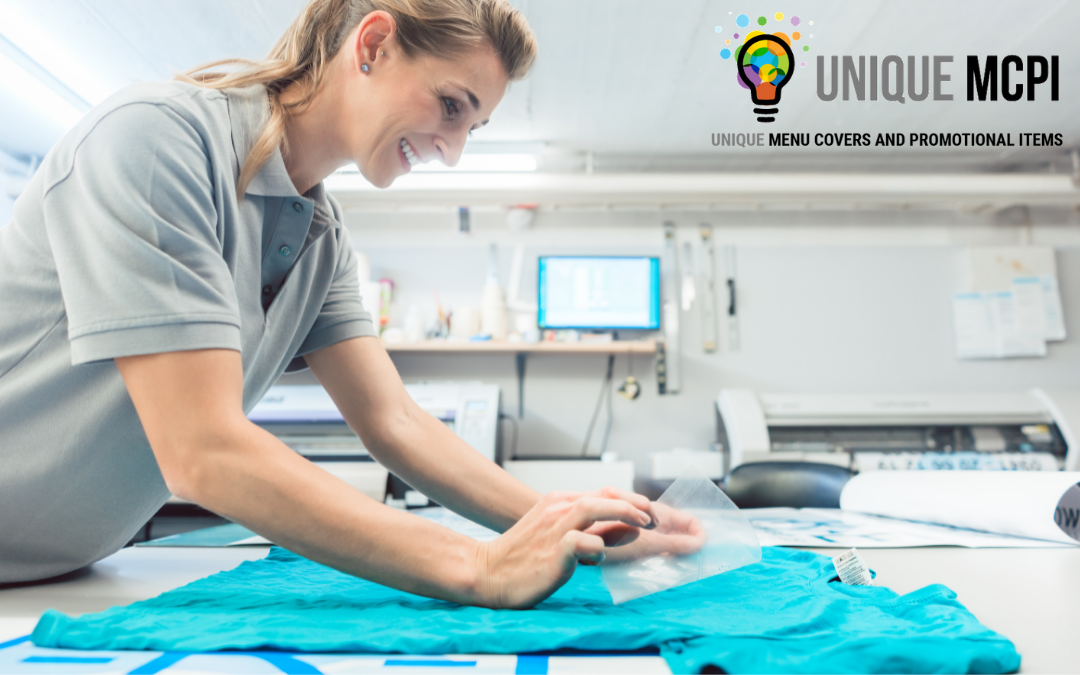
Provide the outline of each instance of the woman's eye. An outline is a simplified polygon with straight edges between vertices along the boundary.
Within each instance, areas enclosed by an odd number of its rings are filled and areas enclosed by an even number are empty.
[[[444,106],[446,110],[446,114],[452,117],[456,115],[459,111],[458,107],[457,102],[450,98],[443,98]]]

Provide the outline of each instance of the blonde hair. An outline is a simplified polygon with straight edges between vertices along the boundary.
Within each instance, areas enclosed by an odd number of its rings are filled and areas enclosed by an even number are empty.
[[[525,18],[505,0],[311,0],[264,59],[257,61],[242,59],[225,59],[212,62],[182,73],[176,79],[208,88],[221,89],[262,84],[267,88],[270,106],[270,117],[249,152],[238,178],[238,194],[242,197],[251,181],[277,147],[287,154],[285,142],[285,121],[290,114],[310,103],[321,85],[328,62],[336,55],[351,32],[371,11],[385,11],[397,21],[397,42],[406,58],[428,55],[444,58],[459,56],[484,45],[491,48],[499,58],[510,81],[524,79],[535,58],[537,50],[535,37]],[[280,98],[283,91],[296,82],[305,94],[295,102],[283,103]],[[240,66],[232,72],[203,72],[219,66]]]

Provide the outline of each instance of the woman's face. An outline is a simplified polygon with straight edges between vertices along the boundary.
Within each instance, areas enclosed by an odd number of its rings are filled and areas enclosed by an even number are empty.
[[[365,22],[359,27],[349,63],[344,64],[349,71],[350,89],[345,105],[347,112],[345,141],[363,176],[376,187],[385,188],[416,164],[437,161],[451,167],[457,163],[470,132],[484,125],[505,94],[508,81],[500,60],[491,49],[480,49],[450,60],[426,56],[409,59],[403,56],[392,34],[380,37],[376,31],[373,39],[365,40]],[[369,70],[361,69],[367,63]]]

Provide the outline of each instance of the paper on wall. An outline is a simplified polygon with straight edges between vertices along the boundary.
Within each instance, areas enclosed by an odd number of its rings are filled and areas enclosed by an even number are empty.
[[[999,333],[998,355],[1004,358],[1030,356],[1046,356],[1047,352],[1044,336],[1045,330],[1045,314],[1041,300],[1041,294],[1019,298],[1014,291],[990,293],[992,310],[996,320]],[[1033,320],[1038,322],[1032,325]]]
[[[1047,312],[1041,279],[1037,277],[1021,277],[1013,279],[1011,287],[1015,328],[1016,333],[1025,337],[1045,340],[1047,332]]]
[[[1080,540],[1080,530],[1076,521],[1080,518],[1080,496],[1076,487],[1080,480],[1080,472],[986,472],[883,471],[858,474],[843,488],[840,500],[841,509],[887,517],[1028,538],[1074,544]]]
[[[957,357],[963,359],[1003,358],[1033,356],[1045,356],[1047,352],[1044,336],[1046,332],[1046,312],[1041,289],[1038,285],[1030,287],[1025,285],[1020,298],[1014,290],[991,292],[971,292],[955,294],[953,299],[954,321],[954,331]]]
[[[1056,276],[1050,275],[1044,275],[1039,277],[1043,293],[1044,305],[1046,313],[1046,330],[1045,339],[1051,341],[1060,341],[1066,339],[1066,332],[1063,307]]]
[[[997,330],[990,305],[983,293],[955,293],[953,300],[954,333],[956,345],[956,356],[961,359],[976,359],[995,358],[997,354]]]
[[[1047,341],[1057,341],[1064,340],[1066,336],[1062,305],[1056,277],[1049,275],[1021,277],[1013,279],[1012,289],[1016,307],[1017,321],[1028,334],[1037,334]]]
[[[1054,249],[1050,247],[1031,246],[979,247],[967,249],[968,291],[954,296],[954,318],[958,359],[1002,358],[1026,356],[1044,356],[1046,352],[1045,341],[1060,341],[1066,338],[1063,308],[1059,290]]]
[[[1008,289],[1013,279],[1018,277],[1045,276],[1056,277],[1057,269],[1054,248],[1045,246],[1024,245],[1001,247],[973,247],[965,250],[968,275],[968,291],[994,291]]]

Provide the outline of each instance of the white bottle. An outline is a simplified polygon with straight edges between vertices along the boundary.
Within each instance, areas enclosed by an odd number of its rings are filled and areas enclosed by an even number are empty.
[[[481,302],[481,333],[489,336],[494,340],[506,340],[508,331],[508,323],[505,298],[501,285],[489,283],[483,287]]]

